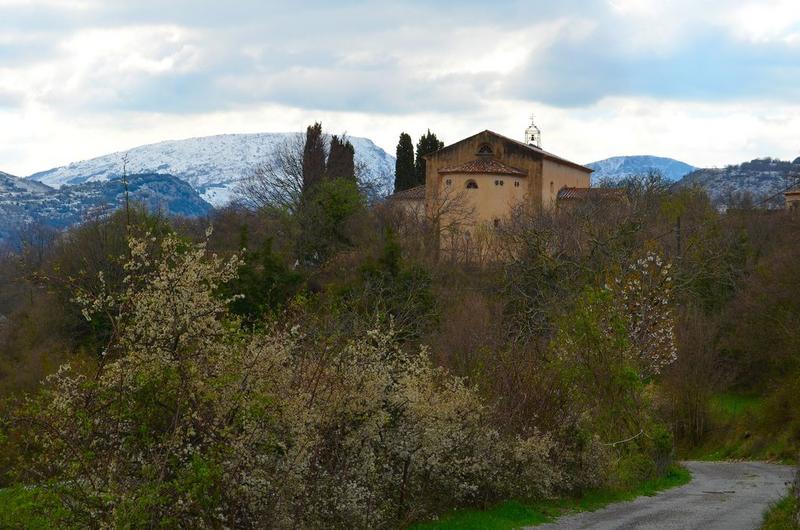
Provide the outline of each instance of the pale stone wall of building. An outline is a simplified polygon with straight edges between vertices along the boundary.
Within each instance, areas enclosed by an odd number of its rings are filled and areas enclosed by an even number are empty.
[[[522,176],[487,174],[446,174],[442,176],[441,193],[451,196],[462,194],[466,206],[475,209],[475,222],[493,222],[508,216],[513,207],[526,200],[528,192],[528,178]],[[473,182],[477,185],[477,189],[467,187],[468,182]]]
[[[800,210],[800,191],[795,191],[791,192],[787,192],[783,195],[785,195],[786,209]]]
[[[558,191],[564,187],[569,187],[586,188],[590,187],[590,174],[574,167],[557,163],[556,161],[545,159],[543,162],[543,173],[541,194],[543,207],[548,208],[554,207],[556,202]]]

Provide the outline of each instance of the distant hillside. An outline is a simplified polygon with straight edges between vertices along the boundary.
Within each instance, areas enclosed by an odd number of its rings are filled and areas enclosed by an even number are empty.
[[[297,133],[262,133],[258,134],[230,134],[162,142],[133,148],[127,151],[110,154],[33,174],[27,178],[58,188],[87,182],[106,181],[122,173],[123,156],[127,156],[128,163],[127,168],[130,173],[159,173],[172,175],[188,183],[207,201],[216,206],[226,205],[232,198],[239,181],[251,173],[254,167],[275,155],[277,148]],[[355,149],[356,162],[367,170],[365,177],[376,184],[385,193],[391,192],[393,182],[395,159],[367,138],[348,137]]]
[[[592,183],[596,185],[603,182],[610,183],[615,183],[625,178],[633,176],[642,176],[654,171],[659,171],[667,180],[676,181],[697,168],[675,159],[645,155],[620,156],[586,164],[586,166],[594,170],[592,177]]]
[[[699,169],[687,175],[680,181],[681,185],[700,185],[707,191],[713,203],[718,207],[723,208],[744,202],[761,203],[768,207],[783,207],[784,203],[782,192],[795,183],[800,183],[800,157],[791,162],[765,158],[717,169]]]
[[[79,223],[89,217],[115,210],[124,204],[124,184],[118,177],[106,182],[94,182],[54,189],[38,182],[19,178],[0,172],[0,240],[8,240],[20,230],[35,224],[57,229],[63,229]],[[197,217],[210,213],[212,207],[197,194],[191,186],[173,176],[157,174],[140,174],[128,176],[129,200],[144,204],[152,211],[159,211],[171,216]]]

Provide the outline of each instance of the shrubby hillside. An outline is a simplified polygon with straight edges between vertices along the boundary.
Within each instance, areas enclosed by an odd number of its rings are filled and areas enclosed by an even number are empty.
[[[699,169],[685,176],[680,183],[684,185],[699,185],[706,190],[713,204],[723,208],[763,202],[767,207],[780,208],[785,204],[782,192],[794,185],[800,185],[800,157],[791,162],[768,158],[764,158],[722,168],[706,169]]]

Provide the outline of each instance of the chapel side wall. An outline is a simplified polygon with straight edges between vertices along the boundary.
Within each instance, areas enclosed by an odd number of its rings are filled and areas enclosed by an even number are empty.
[[[546,208],[552,208],[556,203],[558,191],[565,186],[570,187],[586,188],[590,187],[590,174],[586,171],[570,166],[558,163],[554,161],[545,159],[543,165],[543,176],[541,186],[542,205]]]

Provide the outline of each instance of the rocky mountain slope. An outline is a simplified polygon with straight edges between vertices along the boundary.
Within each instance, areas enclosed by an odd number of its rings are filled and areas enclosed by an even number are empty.
[[[33,174],[27,178],[57,188],[89,182],[106,181],[123,173],[123,157],[127,157],[127,173],[159,173],[172,175],[188,183],[207,201],[216,206],[226,205],[233,198],[238,181],[250,173],[255,166],[274,155],[276,149],[298,133],[262,133],[258,134],[230,134],[155,143]],[[394,158],[367,138],[349,137],[355,149],[356,162],[367,170],[365,178],[377,183],[384,192],[390,192],[393,184]]]
[[[784,203],[782,192],[794,185],[800,185],[800,157],[791,162],[765,158],[723,168],[699,169],[687,175],[680,180],[681,185],[699,185],[707,191],[712,201],[718,207],[723,208],[749,203],[772,208],[783,207]]]
[[[620,156],[590,163],[585,165],[594,170],[592,177],[593,185],[604,183],[615,183],[627,177],[647,175],[650,171],[659,171],[667,180],[676,181],[697,168],[683,162],[670,158],[645,155],[639,156]]]
[[[79,223],[88,218],[105,214],[122,206],[125,200],[125,186],[120,178],[115,177],[106,182],[92,182],[55,189],[38,182],[19,178],[0,172],[0,241],[10,239],[19,231],[34,224],[56,229],[62,229]],[[128,176],[128,194],[131,201],[144,204],[150,211],[158,211],[171,216],[197,217],[210,213],[212,207],[198,195],[196,191],[186,183],[172,176],[152,173]]]

